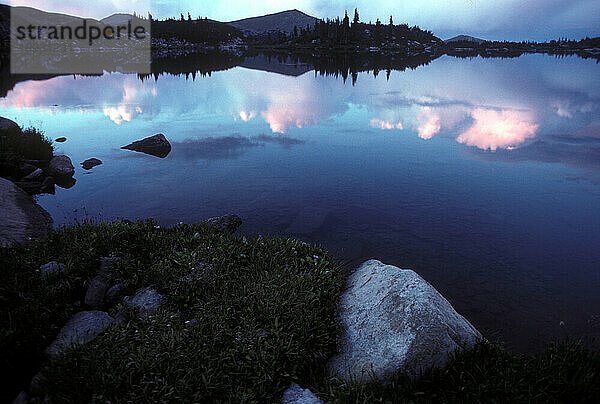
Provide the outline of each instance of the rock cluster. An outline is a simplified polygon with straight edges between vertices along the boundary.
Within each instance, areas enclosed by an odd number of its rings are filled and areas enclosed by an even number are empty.
[[[31,195],[46,193],[54,194],[56,185],[63,188],[71,188],[75,183],[75,179],[72,178],[75,172],[73,165],[69,157],[64,155],[53,156],[50,160],[45,160],[1,161],[2,176],[12,181],[20,188]],[[21,130],[17,123],[8,119],[0,117],[0,132],[8,130],[16,130],[20,132]]]

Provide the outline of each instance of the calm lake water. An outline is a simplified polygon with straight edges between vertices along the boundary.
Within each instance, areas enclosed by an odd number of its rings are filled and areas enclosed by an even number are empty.
[[[0,102],[0,115],[43,129],[49,138],[68,137],[68,142],[56,145],[58,153],[69,155],[76,166],[76,186],[37,198],[58,225],[86,218],[156,218],[166,226],[235,212],[244,219],[242,233],[290,235],[326,246],[350,268],[371,257],[404,268],[412,268],[432,284],[478,328],[502,339],[514,351],[533,351],[550,338],[568,335],[600,336],[600,66],[593,60],[530,55],[514,59],[457,59],[445,56],[415,70],[359,74],[355,86],[339,77],[315,75],[314,71],[292,76],[240,67],[203,76],[163,76],[141,80],[135,75],[108,74],[101,77],[64,77],[18,83]],[[161,132],[172,142],[173,151],[163,159],[120,149],[121,145]],[[91,157],[99,158],[105,163],[86,172],[77,164]]]

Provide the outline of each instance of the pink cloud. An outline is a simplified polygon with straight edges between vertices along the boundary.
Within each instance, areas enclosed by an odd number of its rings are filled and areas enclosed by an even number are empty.
[[[241,112],[240,110],[239,116],[242,121],[247,122],[253,119],[257,116],[256,112],[252,111],[248,112],[244,110],[242,110]]]
[[[383,130],[390,130],[395,129],[402,130],[403,126],[401,122],[394,123],[375,118],[370,120],[370,125],[371,127],[376,128]]]
[[[469,146],[474,146],[484,150],[488,149],[494,151],[499,148],[511,148],[519,145],[529,138],[534,138],[539,127],[531,113],[521,111],[507,110],[498,111],[488,109],[478,108],[472,111],[471,115],[474,120],[474,124],[457,138],[458,142],[465,144]]]
[[[441,131],[441,120],[440,116],[432,111],[430,107],[425,107],[422,112],[418,114],[417,119],[419,123],[418,132],[419,137],[426,140],[430,139]]]
[[[301,128],[305,126],[315,124],[315,118],[310,111],[293,109],[286,106],[272,106],[267,110],[262,112],[262,116],[269,125],[272,132],[277,133],[284,133],[288,131],[290,127]]]

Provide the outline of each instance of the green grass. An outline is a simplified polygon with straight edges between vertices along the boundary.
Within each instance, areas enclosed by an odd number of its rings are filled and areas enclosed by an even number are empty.
[[[0,160],[20,160],[24,159],[33,160],[48,160],[52,158],[54,149],[51,140],[45,137],[44,133],[34,128],[28,128],[23,130],[15,128],[3,131],[0,131]]]
[[[429,372],[416,382],[400,373],[389,386],[374,381],[362,386],[334,382],[325,376],[325,365],[334,352],[339,329],[334,312],[344,282],[332,257],[320,249],[295,240],[276,238],[248,238],[228,235],[205,225],[181,225],[166,229],[149,220],[136,223],[84,224],[55,231],[45,242],[0,250],[0,365],[5,374],[0,379],[1,402],[11,400],[41,368],[47,379],[45,387],[52,402],[278,402],[284,390],[293,382],[310,389],[326,401],[346,403],[397,402],[598,402],[600,398],[600,355],[574,340],[556,343],[534,356],[512,355],[496,343],[480,343],[473,349],[456,355],[447,368]],[[114,326],[88,344],[75,348],[48,362],[42,352],[71,315],[83,309],[80,305],[88,283],[97,271],[100,256],[116,255],[123,259],[115,270],[131,294],[143,287],[154,287],[167,299],[162,309],[146,318],[124,310],[126,321]],[[53,259],[66,264],[66,272],[43,280],[35,269]]]
[[[113,328],[94,341],[51,362],[47,370],[49,395],[56,402],[87,402],[97,395],[111,401],[144,399],[148,401],[177,400],[273,401],[294,380],[302,377],[334,352],[337,329],[333,313],[343,283],[332,258],[322,250],[294,240],[265,238],[250,239],[230,236],[204,225],[182,225],[167,229],[159,228],[152,221],[135,224],[84,224],[55,232],[46,242],[0,250],[2,269],[0,276],[0,347],[3,369],[13,369],[6,386],[16,385],[34,374],[43,362],[43,351],[71,315],[80,309],[73,303],[83,300],[87,281],[95,275],[100,257],[114,254],[124,259],[116,271],[131,292],[150,285],[167,297],[165,307],[152,318],[130,317],[131,322]],[[44,281],[34,270],[51,259],[66,263],[67,271]]]

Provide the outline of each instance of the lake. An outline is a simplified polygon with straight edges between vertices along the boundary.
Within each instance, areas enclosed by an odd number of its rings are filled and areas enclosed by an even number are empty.
[[[321,245],[333,252],[347,269],[373,258],[404,268],[412,268],[433,285],[480,330],[501,339],[512,351],[538,351],[549,338],[567,336],[600,336],[600,71],[596,60],[530,55],[512,59],[461,59],[445,56],[413,70],[357,73],[354,84],[338,75],[318,75],[308,66],[250,60],[242,66],[212,73],[150,76],[107,74],[96,77],[66,76],[18,82],[0,101],[0,115],[43,130],[49,138],[68,137],[67,143],[56,143],[57,153],[69,155],[76,166],[76,186],[37,198],[58,225],[84,219],[155,218],[164,225],[196,221],[233,212],[243,217],[243,234],[288,235]],[[123,145],[162,132],[172,144],[172,152],[164,159],[120,149]],[[78,164],[93,156],[105,164],[86,171]]]

